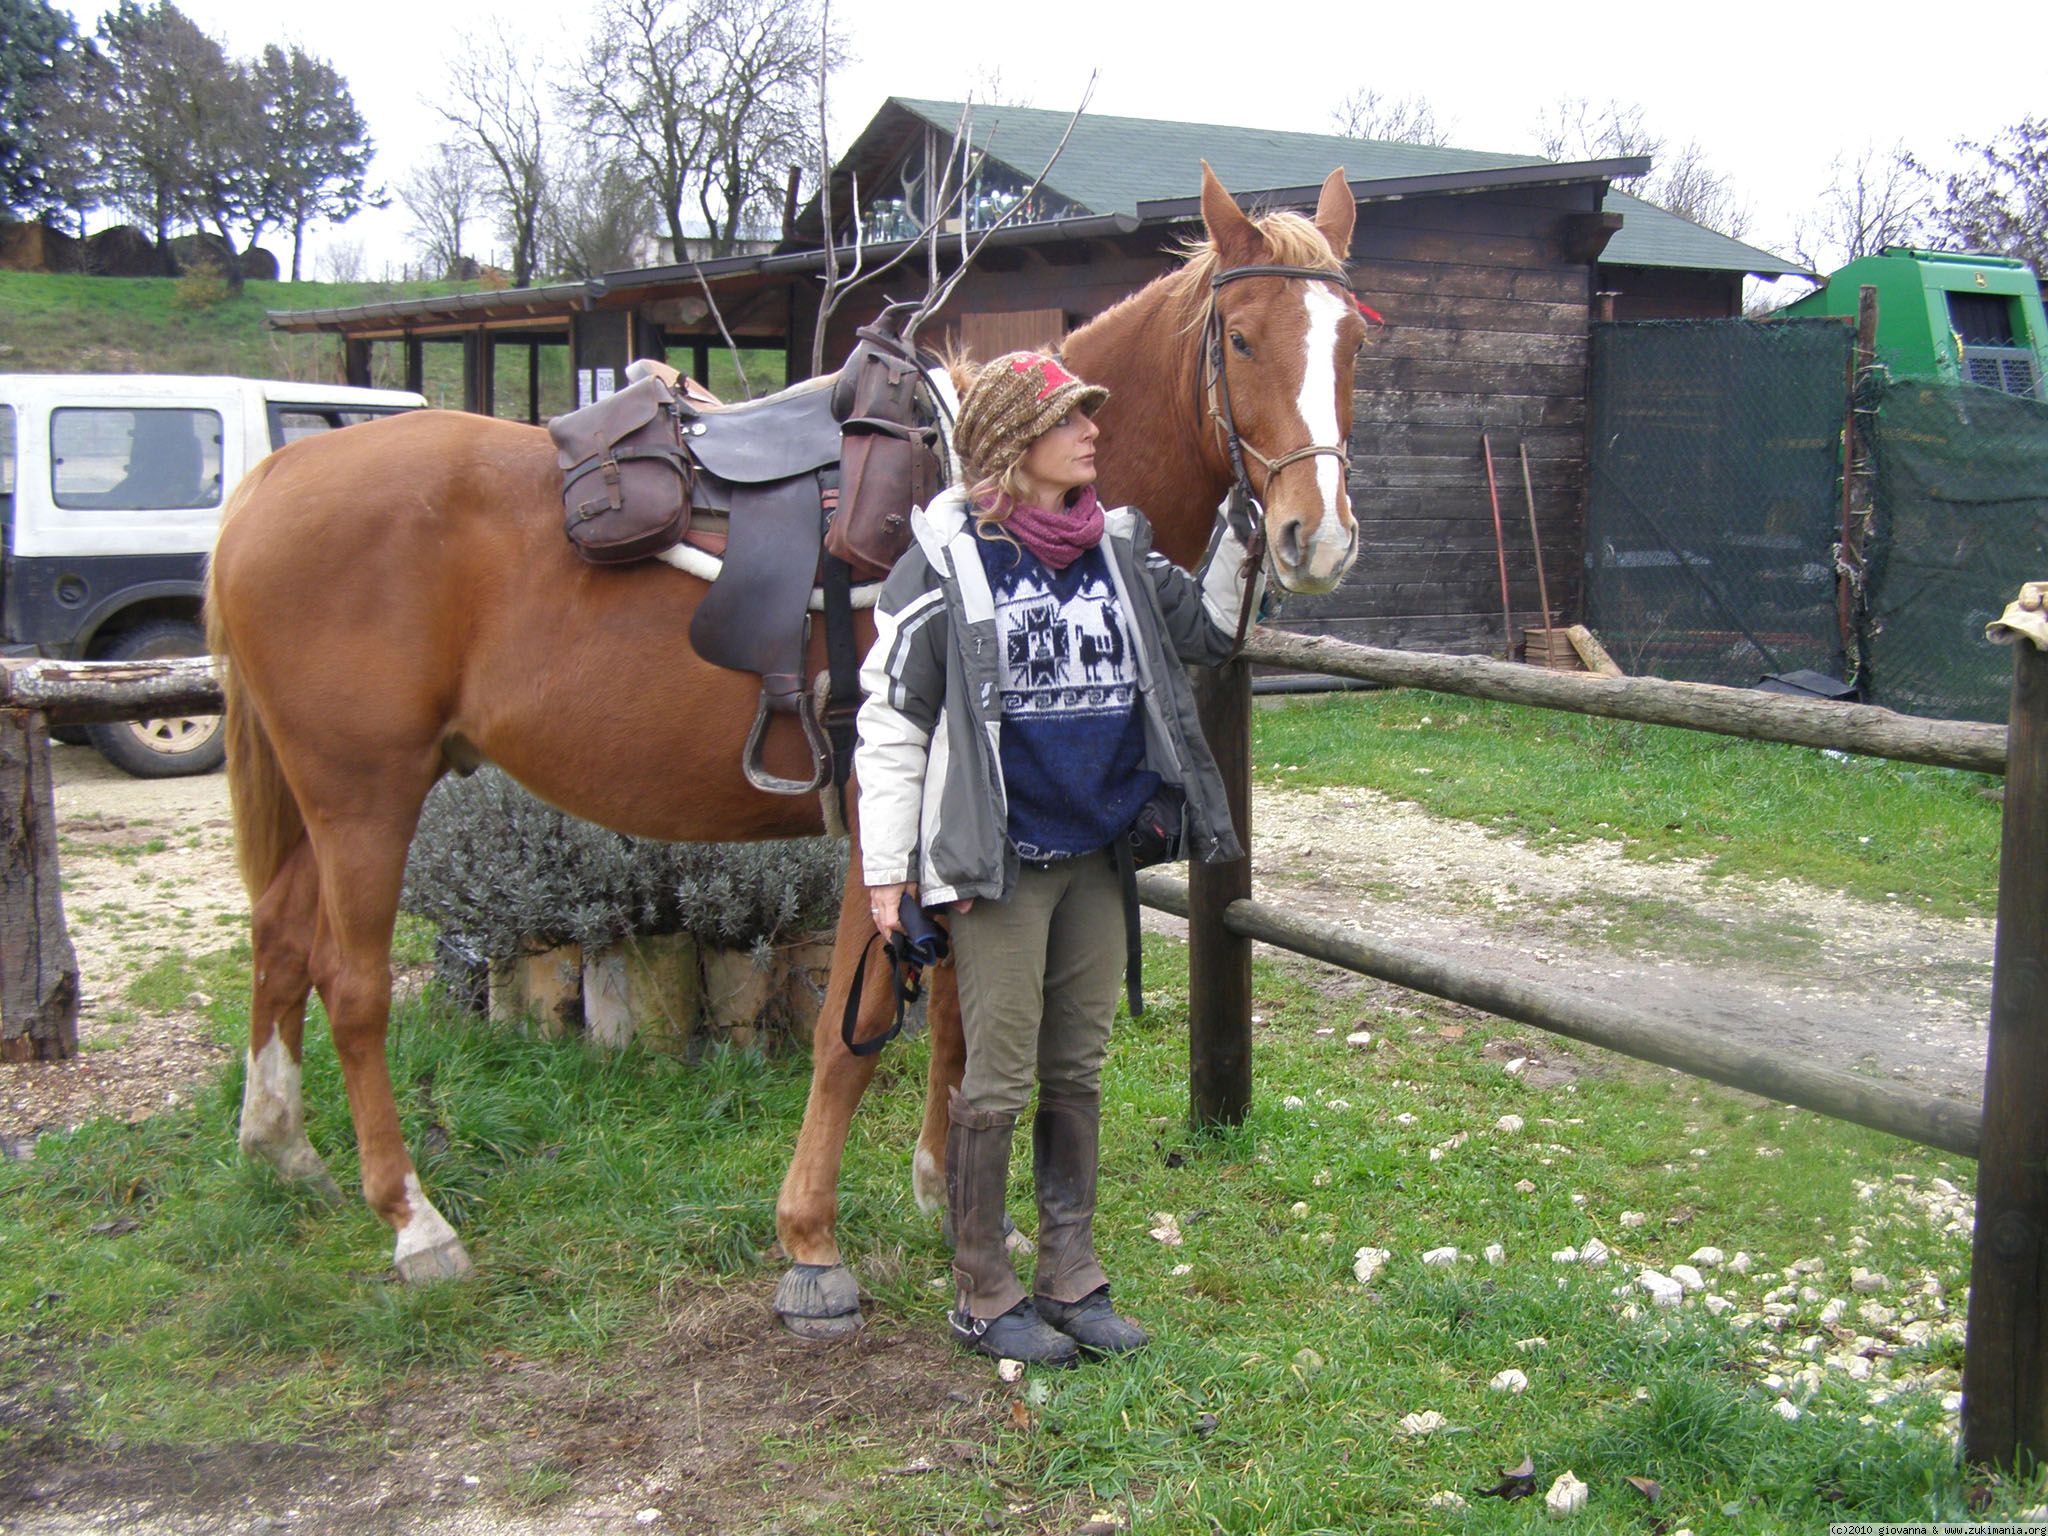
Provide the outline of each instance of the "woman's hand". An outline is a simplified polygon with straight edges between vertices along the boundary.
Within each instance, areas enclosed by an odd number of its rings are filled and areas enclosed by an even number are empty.
[[[900,882],[868,887],[871,916],[877,931],[886,939],[890,934],[904,931],[900,916],[901,901],[906,894],[915,898],[917,888],[915,882]]]

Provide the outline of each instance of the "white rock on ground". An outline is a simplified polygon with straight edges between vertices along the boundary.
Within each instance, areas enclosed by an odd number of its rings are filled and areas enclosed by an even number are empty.
[[[1533,1182],[1525,1178],[1520,1180],[1513,1186],[1516,1192],[1526,1195],[1534,1193],[1537,1187]]]
[[[1578,1249],[1568,1247],[1553,1251],[1551,1255],[1552,1262],[1558,1264],[1576,1264],[1580,1257]]]
[[[1731,1311],[1735,1304],[1727,1298],[1719,1295],[1710,1294],[1703,1298],[1703,1304],[1712,1315],[1719,1316]]]
[[[1684,1294],[1683,1286],[1676,1280],[1654,1269],[1645,1269],[1637,1276],[1637,1283],[1651,1298],[1657,1307],[1670,1308],[1679,1306]]]
[[[1168,1212],[1155,1212],[1152,1217],[1154,1224],[1150,1230],[1149,1235],[1166,1246],[1180,1246],[1183,1240],[1176,1216]]]
[[[1604,1267],[1608,1263],[1612,1252],[1599,1238],[1592,1238],[1579,1248],[1578,1262],[1587,1267],[1594,1268]]]
[[[1000,1380],[1006,1383],[1014,1383],[1022,1379],[1025,1373],[1024,1361],[1009,1358],[1005,1358],[998,1361],[997,1372]]]
[[[1467,1507],[1467,1500],[1455,1491],[1441,1490],[1431,1494],[1425,1502],[1429,1508],[1444,1510],[1459,1510]]]
[[[1483,1252],[1486,1262],[1490,1265],[1499,1265],[1505,1261],[1505,1250],[1503,1245],[1496,1242],[1486,1246]]]
[[[1353,1271],[1359,1284],[1369,1284],[1391,1258],[1391,1251],[1381,1248],[1367,1246],[1357,1249]]]
[[[1801,1418],[1801,1410],[1787,1399],[1780,1398],[1772,1405],[1772,1411],[1787,1422],[1793,1422]]]
[[[1346,1044],[1358,1048],[1369,1047],[1372,1043],[1374,1038],[1371,1032],[1367,1030],[1361,1029],[1346,1035]]]
[[[1489,1382],[1489,1390],[1519,1394],[1525,1391],[1529,1384],[1527,1375],[1518,1369],[1508,1368],[1497,1373]]]
[[[1526,1127],[1523,1117],[1513,1114],[1505,1114],[1498,1119],[1495,1125],[1495,1129],[1506,1134],[1513,1134],[1521,1132]]]
[[[1705,1281],[1699,1270],[1690,1264],[1674,1265],[1670,1276],[1679,1282],[1687,1292],[1696,1292],[1705,1289]]]
[[[1853,1270],[1849,1288],[1857,1294],[1868,1295],[1886,1289],[1889,1283],[1887,1277],[1860,1267]]]
[[[1689,1256],[1689,1262],[1701,1270],[1719,1268],[1724,1262],[1725,1256],[1719,1247],[1703,1246]]]
[[[1449,1245],[1427,1250],[1421,1257],[1421,1262],[1428,1267],[1447,1267],[1455,1265],[1459,1260],[1459,1250],[1454,1246]]]
[[[1746,1275],[1752,1270],[1752,1260],[1747,1252],[1738,1251],[1733,1258],[1728,1260],[1726,1267],[1735,1274]]]
[[[1583,1511],[1588,1500],[1589,1490],[1569,1469],[1559,1475],[1545,1495],[1546,1508],[1552,1518],[1563,1518],[1575,1515]]]
[[[1634,1211],[1623,1211],[1619,1217],[1619,1225],[1625,1229],[1637,1229],[1644,1226],[1647,1219],[1645,1213]]]
[[[1436,1409],[1406,1414],[1399,1422],[1400,1432],[1412,1436],[1426,1436],[1448,1427],[1448,1420]]]

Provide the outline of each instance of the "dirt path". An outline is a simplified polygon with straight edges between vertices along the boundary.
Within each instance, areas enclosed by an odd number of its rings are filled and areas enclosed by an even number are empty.
[[[1625,1000],[1645,1012],[1847,1069],[1896,1077],[1955,1098],[1981,1093],[1992,935],[1990,921],[1931,918],[1899,902],[1869,903],[1800,884],[1710,880],[1692,861],[1643,862],[1604,842],[1542,851],[1368,790],[1259,789],[1254,810],[1258,895],[1391,939],[1452,953],[1517,976]],[[223,1056],[189,1007],[145,1013],[128,999],[131,981],[168,953],[204,954],[246,937],[248,903],[235,873],[224,776],[152,782],[127,779],[87,748],[55,748],[61,868],[83,992],[80,1057],[59,1066],[0,1066],[0,1146],[101,1113],[134,1120],[175,1101],[213,1073]]]

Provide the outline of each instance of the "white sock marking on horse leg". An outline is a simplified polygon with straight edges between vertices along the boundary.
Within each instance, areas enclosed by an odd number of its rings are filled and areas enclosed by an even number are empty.
[[[334,1187],[330,1174],[305,1135],[301,1067],[275,1032],[260,1053],[252,1049],[248,1053],[238,1141],[245,1155],[263,1158],[287,1179]]]
[[[406,1274],[408,1259],[433,1250],[441,1250],[445,1257],[435,1266],[438,1272],[449,1275],[458,1274],[469,1269],[469,1261],[453,1228],[425,1196],[416,1172],[407,1172],[404,1186],[410,1214],[406,1222],[398,1229],[394,1252],[394,1266]]]
[[[1336,350],[1340,325],[1347,306],[1328,286],[1317,282],[1301,285],[1309,320],[1301,392],[1296,405],[1311,442],[1336,445],[1338,434]],[[1327,563],[1333,569],[1350,547],[1351,534],[1342,527],[1339,512],[1343,466],[1330,455],[1317,455],[1312,461],[1323,511],[1309,548],[1304,551],[1305,564],[1316,567],[1318,550],[1328,550]]]
[[[924,1146],[918,1146],[913,1159],[913,1195],[921,1214],[929,1217],[942,1209],[945,1203],[945,1180],[938,1160]]]

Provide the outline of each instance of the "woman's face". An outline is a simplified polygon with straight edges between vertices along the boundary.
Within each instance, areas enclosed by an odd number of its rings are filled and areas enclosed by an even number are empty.
[[[1066,494],[1096,480],[1094,444],[1100,430],[1091,417],[1076,408],[1063,415],[1031,445],[1019,463],[1019,478],[1032,494],[1027,499],[1048,510],[1055,509]]]

